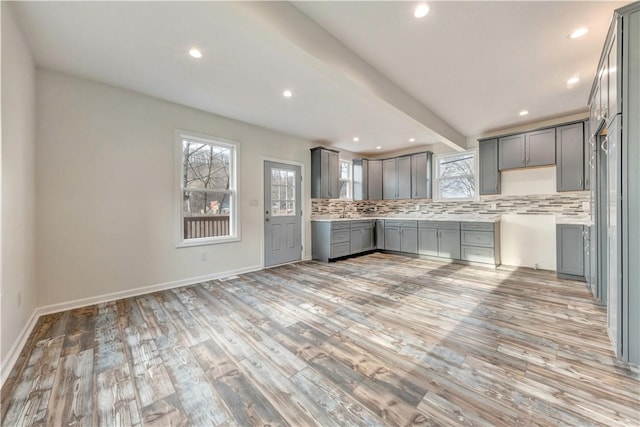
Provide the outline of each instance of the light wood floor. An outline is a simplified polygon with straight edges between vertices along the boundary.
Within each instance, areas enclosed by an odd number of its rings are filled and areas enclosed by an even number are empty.
[[[330,264],[307,262],[55,314],[41,318],[2,392],[2,425],[141,425],[334,426],[357,425],[483,425],[506,426],[570,425],[639,426],[640,386],[638,371],[615,360],[605,330],[605,310],[593,300],[583,283],[556,280],[549,272],[492,270],[383,254],[374,254]]]

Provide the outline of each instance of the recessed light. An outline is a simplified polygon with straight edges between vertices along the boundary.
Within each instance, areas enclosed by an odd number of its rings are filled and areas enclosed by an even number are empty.
[[[519,112],[519,115],[522,116],[528,115],[530,113],[526,110],[523,110]]]
[[[409,142],[415,142],[415,138],[411,138],[410,137]]]
[[[580,78],[578,76],[574,76],[567,80],[567,85],[574,85],[580,81]]]
[[[196,48],[191,48],[189,51],[189,55],[193,57],[194,58],[198,58],[196,59],[202,58],[202,54],[200,50]]]
[[[576,39],[585,35],[588,31],[588,29],[584,27],[583,27],[575,30],[568,35],[568,38],[572,39]]]
[[[381,150],[382,148],[382,146],[376,146],[376,150]]]
[[[358,142],[359,141],[359,137],[354,137],[353,140],[354,142]]]
[[[283,95],[284,97],[289,98],[293,96],[293,94],[291,90],[284,90]]]
[[[418,18],[422,18],[428,14],[430,10],[429,6],[426,4],[422,3],[417,6],[414,10],[414,17]]]

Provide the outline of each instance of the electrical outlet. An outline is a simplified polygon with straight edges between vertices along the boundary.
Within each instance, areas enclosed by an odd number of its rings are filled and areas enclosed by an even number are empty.
[[[22,292],[20,289],[17,293],[17,306],[20,307],[21,307],[22,303]]]
[[[493,202],[492,204],[491,202],[490,209],[492,210],[496,210],[497,208],[497,203]]]
[[[420,205],[418,204],[415,205],[415,210],[418,211],[420,210]]]
[[[208,255],[207,252],[202,252],[201,255],[201,261],[206,261],[208,259]]]

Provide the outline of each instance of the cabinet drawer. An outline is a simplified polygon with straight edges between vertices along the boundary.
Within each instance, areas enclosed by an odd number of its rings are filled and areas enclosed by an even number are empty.
[[[494,246],[494,236],[493,232],[479,231],[462,231],[461,240],[461,245],[477,246],[493,248]]]
[[[492,248],[461,246],[461,259],[467,261],[484,263],[495,264],[494,250]]]
[[[354,220],[356,221],[351,221],[351,228],[369,228],[373,227],[373,221],[371,220]]]
[[[417,228],[417,222],[419,221],[411,220],[385,220],[385,226],[388,227],[402,227],[413,228]]]
[[[346,242],[348,243],[350,240],[350,231],[351,230],[348,229],[344,230],[332,230],[331,233],[331,244]]]
[[[494,229],[494,223],[484,222],[463,222],[461,225],[461,229],[464,230],[470,230],[489,231],[493,231]]]
[[[331,222],[331,228],[332,230],[336,230],[349,229],[350,227],[350,222],[348,221],[337,221],[335,222]]]
[[[460,230],[460,222],[450,221],[419,221],[419,228],[435,228],[439,229]]]
[[[331,253],[330,257],[332,258],[336,258],[350,255],[350,245],[349,241],[344,243],[332,244],[331,247]]]

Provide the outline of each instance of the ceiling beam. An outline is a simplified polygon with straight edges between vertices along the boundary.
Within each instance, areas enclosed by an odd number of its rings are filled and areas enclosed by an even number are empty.
[[[313,59],[335,78],[350,83],[351,91],[354,84],[367,95],[392,107],[412,118],[440,136],[445,144],[456,150],[461,151],[467,149],[466,138],[432,111],[372,66],[293,5],[287,2],[240,2],[236,3],[249,16],[268,33],[267,36],[278,35],[281,43],[300,50]]]

